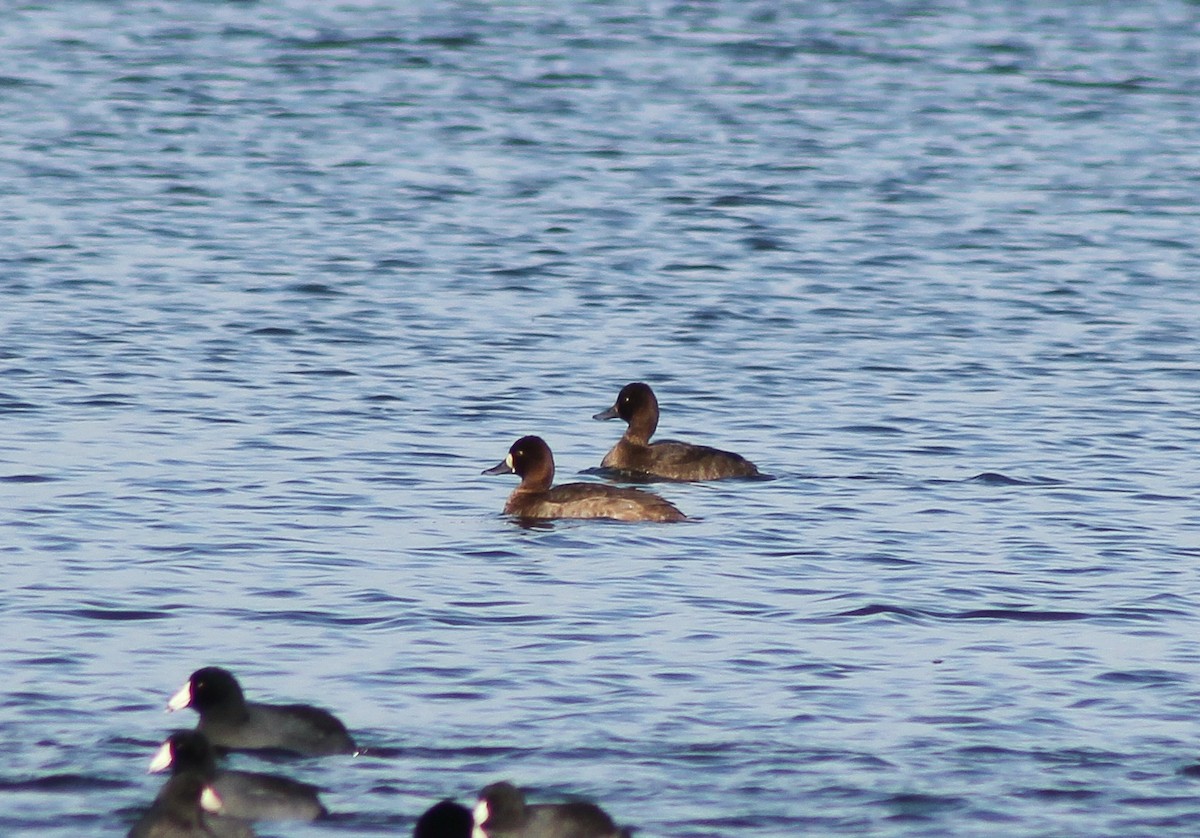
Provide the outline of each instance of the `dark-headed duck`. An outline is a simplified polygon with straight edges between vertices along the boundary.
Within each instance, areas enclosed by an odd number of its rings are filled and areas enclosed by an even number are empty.
[[[474,810],[474,837],[482,838],[628,838],[629,832],[618,827],[607,813],[593,803],[579,801],[556,804],[527,804],[521,790],[507,782],[498,782],[485,787]]]
[[[186,683],[168,702],[168,710],[175,711],[190,706],[199,713],[200,719],[196,729],[204,733],[214,747],[230,750],[281,750],[307,756],[354,753],[357,747],[342,722],[326,710],[305,704],[273,705],[246,701],[239,683],[229,671],[219,667],[205,667],[194,672]]]
[[[659,416],[658,402],[651,388],[646,383],[636,382],[623,386],[613,407],[594,415],[594,419],[605,420],[619,417],[628,424],[623,436],[602,460],[601,466],[625,472],[682,481],[699,481],[738,477],[757,477],[760,473],[756,466],[738,454],[710,447],[669,440],[650,443],[650,439],[657,427]]]
[[[552,452],[544,440],[536,436],[525,436],[513,443],[504,461],[482,473],[487,474],[517,474],[522,481],[508,498],[503,512],[524,519],[598,518],[630,521],[676,522],[686,520],[686,516],[668,501],[650,492],[595,483],[573,483],[552,487],[555,468]]]
[[[154,773],[170,769],[173,775],[190,772],[197,773],[207,781],[223,804],[222,814],[246,820],[289,820],[310,821],[328,813],[320,802],[317,787],[285,777],[261,773],[219,769],[215,751],[204,732],[192,731],[174,731],[164,742],[150,763],[149,772]]]

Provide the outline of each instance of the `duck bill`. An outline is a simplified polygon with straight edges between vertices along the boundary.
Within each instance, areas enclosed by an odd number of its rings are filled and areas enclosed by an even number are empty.
[[[610,420],[619,416],[616,404],[604,411],[594,414],[592,418],[595,420]]]
[[[183,685],[169,700],[167,704],[167,712],[175,712],[190,706],[191,702],[191,684],[190,681]]]
[[[173,762],[171,743],[168,741],[163,743],[149,764],[148,769],[148,773],[159,773],[170,768]]]
[[[490,475],[496,475],[513,473],[513,469],[511,467],[505,460],[494,466],[484,470],[481,474]]]

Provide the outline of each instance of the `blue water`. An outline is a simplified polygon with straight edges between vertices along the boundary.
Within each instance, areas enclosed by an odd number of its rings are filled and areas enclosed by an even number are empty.
[[[263,836],[406,835],[425,806],[508,777],[540,799],[593,798],[644,838],[724,836],[1156,836],[1200,833],[1200,248],[1200,4],[1168,1],[1118,4],[668,2],[67,2],[5,3],[0,26],[0,515],[0,673],[0,835],[121,835],[162,782],[144,769],[164,733],[195,718],[163,715],[165,701],[195,667],[219,663],[238,673],[252,699],[314,701],[337,711],[369,751],[356,758],[236,762],[321,784],[331,821],[261,828]],[[563,480],[588,478],[621,429],[590,420],[631,379],[651,382],[664,408],[659,433],[742,452],[775,480],[654,487],[697,521],[676,526],[573,522],[525,530],[498,514],[514,480],[479,475],[526,432],[549,440]]]

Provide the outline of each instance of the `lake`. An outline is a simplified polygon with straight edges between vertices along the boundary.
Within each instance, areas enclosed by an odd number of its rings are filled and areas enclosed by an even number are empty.
[[[319,784],[333,817],[311,824],[261,824],[262,836],[405,836],[428,805],[510,778],[537,800],[593,799],[640,837],[1186,835],[1200,833],[1200,246],[1200,6],[1195,3],[737,2],[173,2],[8,2],[0,26],[0,350],[1,672],[0,834],[43,838],[124,833],[163,782],[145,769],[160,740],[195,714],[164,715],[166,700],[198,666],[228,666],[254,700],[314,702],[337,712],[367,751],[356,757],[231,760]],[[675,526],[576,520],[525,528],[499,514],[516,479],[481,475],[522,434],[546,437],[563,481],[590,480],[622,427],[592,420],[628,381],[649,381],[663,406],[659,434],[741,452],[774,479],[650,485],[694,519]]]

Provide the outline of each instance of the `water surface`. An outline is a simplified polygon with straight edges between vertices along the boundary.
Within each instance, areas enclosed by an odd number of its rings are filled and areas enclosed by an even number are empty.
[[[165,700],[198,665],[227,665],[256,699],[315,701],[336,710],[369,750],[358,758],[237,762],[318,782],[335,817],[312,825],[263,826],[264,836],[404,835],[427,805],[509,777],[543,799],[594,798],[641,836],[1194,835],[1199,827],[1197,717],[1200,393],[1197,196],[1200,186],[1200,6],[1177,1],[1046,10],[1033,3],[458,3],[128,2],[11,3],[0,26],[0,288],[0,487],[3,539],[0,833],[45,836],[123,833],[161,783],[144,769],[164,733],[195,718],[163,715]],[[523,433],[548,439],[563,479],[589,479],[620,428],[591,420],[629,380],[651,381],[664,408],[660,433],[740,451],[776,479],[653,486],[697,520],[675,526],[572,522],[528,530],[498,515],[513,479],[480,476]]]

